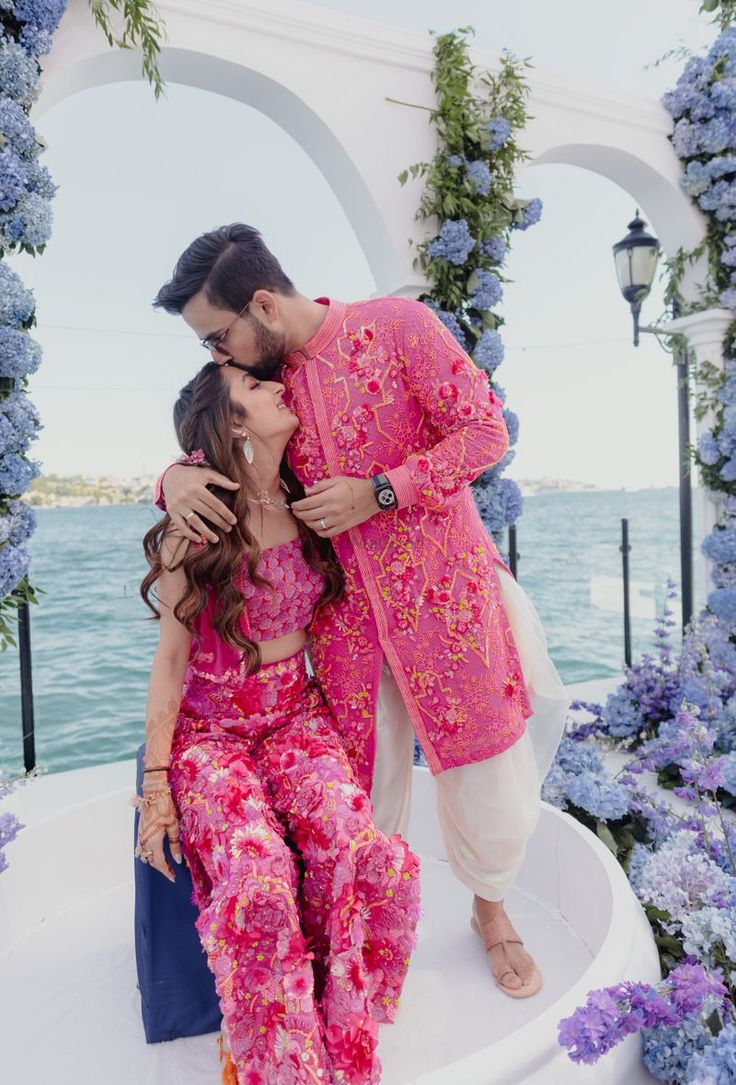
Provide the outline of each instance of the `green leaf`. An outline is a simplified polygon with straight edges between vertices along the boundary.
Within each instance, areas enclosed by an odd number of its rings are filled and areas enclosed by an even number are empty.
[[[618,855],[618,847],[615,839],[611,831],[604,821],[596,820],[596,831],[598,836],[616,858]]]

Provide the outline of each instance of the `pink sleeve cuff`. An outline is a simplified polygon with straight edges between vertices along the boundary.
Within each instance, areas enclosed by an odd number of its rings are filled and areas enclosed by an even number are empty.
[[[166,503],[163,491],[163,481],[167,471],[179,461],[175,461],[175,463],[170,464],[162,473],[156,481],[154,495],[154,504],[163,511],[166,511]]]
[[[386,476],[395,492],[398,500],[398,508],[404,508],[416,503],[418,496],[409,468],[405,463],[385,472]]]

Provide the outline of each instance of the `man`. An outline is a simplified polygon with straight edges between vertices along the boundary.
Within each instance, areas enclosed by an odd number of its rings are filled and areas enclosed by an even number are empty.
[[[478,515],[469,483],[503,456],[510,442],[500,402],[489,382],[431,310],[413,299],[389,297],[350,303],[300,294],[254,228],[236,223],[201,236],[180,257],[171,280],[159,291],[154,305],[183,317],[218,363],[237,365],[263,381],[279,375],[285,387],[285,400],[301,421],[286,455],[307,496],[291,505],[295,515],[321,536],[331,539],[346,576],[345,598],[322,609],[310,630],[313,662],[361,783],[371,794],[377,822],[385,832],[405,832],[409,804],[414,727],[436,784],[439,818],[453,871],[473,892],[473,926],[484,939],[497,986],[512,997],[527,997],[540,989],[541,975],[504,912],[503,895],[520,868],[527,840],[539,817],[539,784],[524,723],[533,711],[494,565],[509,572]],[[174,464],[157,484],[157,502],[187,537],[218,543],[210,524],[229,531],[235,518],[206,485],[236,486],[214,471]]]

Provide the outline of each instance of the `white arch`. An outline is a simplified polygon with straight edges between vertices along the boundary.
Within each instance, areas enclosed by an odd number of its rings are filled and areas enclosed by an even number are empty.
[[[234,98],[262,111],[294,137],[320,168],[346,212],[376,280],[377,293],[418,294],[426,284],[412,266],[415,243],[437,226],[415,221],[422,182],[399,186],[397,175],[411,163],[431,160],[435,150],[434,129],[425,121],[434,105],[432,37],[287,0],[156,0],[166,25],[167,43],[161,58],[162,77]],[[527,165],[558,163],[577,166],[608,178],[631,195],[671,258],[679,249],[690,250],[705,237],[707,220],[680,187],[682,168],[669,139],[673,121],[659,101],[609,91],[535,70],[528,72],[530,121],[518,139],[528,153]],[[109,82],[141,78],[139,53],[108,48],[84,0],[70,0],[49,56],[44,61],[43,92],[37,108],[43,110],[75,92]],[[686,267],[681,292],[690,301],[707,273],[707,258]],[[719,337],[725,314],[719,310],[706,349],[713,364],[723,364]],[[497,58],[474,49],[471,57],[480,69],[497,70]],[[702,584],[706,586],[708,564],[696,550]],[[705,523],[712,524],[715,513],[708,505]]]

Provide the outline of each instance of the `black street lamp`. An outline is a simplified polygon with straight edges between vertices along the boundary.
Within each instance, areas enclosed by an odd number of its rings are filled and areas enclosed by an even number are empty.
[[[634,324],[634,346],[639,346],[639,332],[647,332],[661,337],[670,334],[663,328],[639,325],[641,305],[650,292],[660,253],[659,241],[645,230],[646,222],[640,217],[638,207],[635,217],[628,225],[629,234],[612,246],[617,277],[622,294],[631,307]],[[689,417],[688,352],[679,350],[674,342],[671,351],[660,343],[667,353],[672,353],[678,376],[677,384],[680,522],[680,539],[682,602],[682,627],[684,631],[692,616],[693,600],[692,507],[691,481],[689,455]],[[676,319],[680,314],[677,299],[672,298],[672,318]]]

